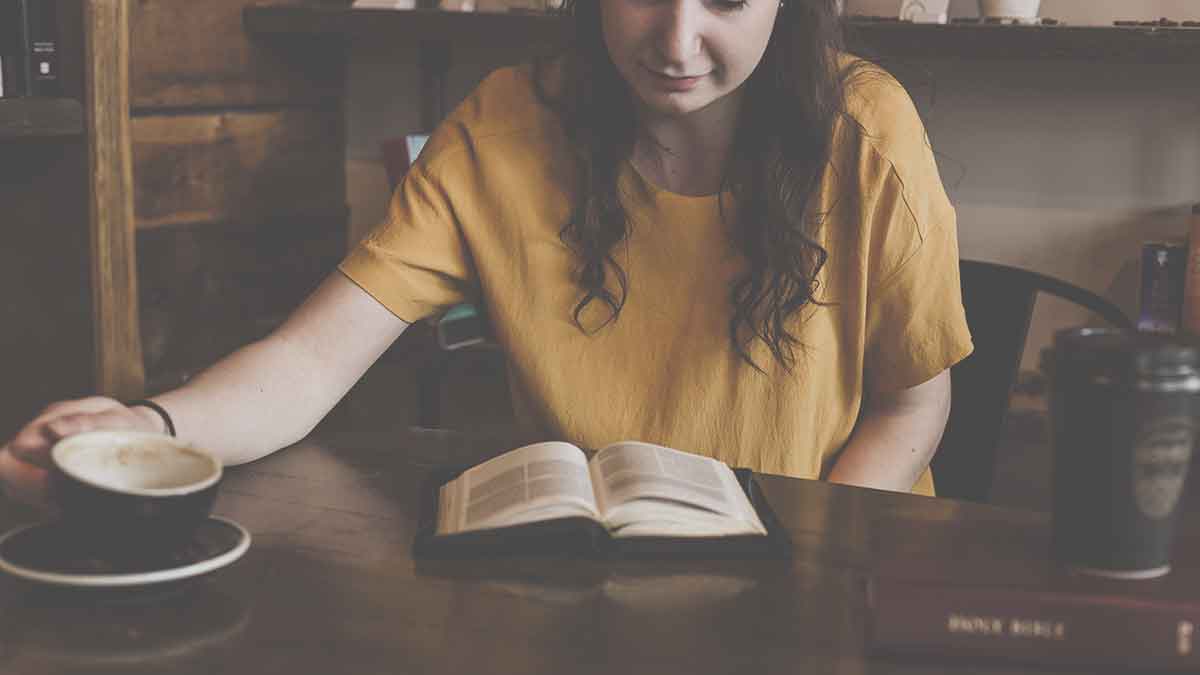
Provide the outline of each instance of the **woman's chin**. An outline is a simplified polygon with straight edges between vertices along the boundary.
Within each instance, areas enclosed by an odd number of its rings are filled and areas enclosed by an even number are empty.
[[[655,91],[651,92],[640,93],[639,98],[644,111],[658,116],[675,117],[685,116],[705,108],[712,100],[712,96],[706,96],[700,92],[667,92]]]

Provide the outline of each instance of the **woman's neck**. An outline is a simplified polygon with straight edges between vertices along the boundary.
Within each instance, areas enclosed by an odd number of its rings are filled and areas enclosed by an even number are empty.
[[[736,127],[736,108],[726,105],[714,106],[680,117],[653,116],[646,114],[639,115],[639,129],[630,160],[641,176],[660,187],[678,194],[694,196],[710,195],[719,191],[727,159],[732,149]]]

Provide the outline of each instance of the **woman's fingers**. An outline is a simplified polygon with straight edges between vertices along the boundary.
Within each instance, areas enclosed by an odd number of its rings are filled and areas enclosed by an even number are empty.
[[[50,492],[51,447],[61,439],[89,431],[111,429],[151,430],[146,420],[115,400],[101,396],[57,403],[47,407],[40,415],[28,424],[7,444],[0,447],[0,489],[12,499],[43,508],[53,508]]]
[[[16,458],[5,448],[0,448],[0,487],[7,498],[47,510],[54,508],[50,499],[50,474],[46,469]]]
[[[74,434],[101,428],[129,428],[133,423],[124,418],[133,418],[122,405],[114,400],[100,397],[57,403],[47,407],[40,415],[24,427],[9,443],[7,447],[16,458],[49,469],[49,450],[58,440]]]
[[[47,438],[53,443],[67,437],[86,432],[110,427],[122,420],[121,416],[106,412],[107,413],[80,413],[61,416],[45,423],[46,433],[42,435]]]
[[[24,429],[4,447],[17,460],[45,468],[49,468],[49,449],[57,439],[45,425],[30,425]]]
[[[95,413],[116,408],[123,407],[121,403],[112,398],[96,396],[79,399],[55,402],[46,407],[37,419],[41,419],[71,413]]]

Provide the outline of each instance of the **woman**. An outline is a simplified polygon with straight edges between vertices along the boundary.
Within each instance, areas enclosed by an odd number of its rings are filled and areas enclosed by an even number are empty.
[[[626,437],[677,447],[764,471],[932,495],[928,465],[949,414],[949,367],[971,351],[959,294],[954,211],[944,192],[919,117],[902,88],[884,72],[845,55],[833,0],[587,0],[567,3],[576,31],[566,56],[534,67],[504,69],[490,76],[437,130],[393,198],[388,217],[275,333],[225,358],[180,389],[155,397],[184,439],[213,450],[229,465],[252,460],[303,438],[410,323],[467,300],[486,305],[499,341],[507,351],[516,416],[531,431],[595,447]],[[165,430],[167,420],[147,407],[93,398],[52,405],[0,450],[0,476],[9,495],[29,502],[45,502],[47,450],[58,438],[99,427]]]

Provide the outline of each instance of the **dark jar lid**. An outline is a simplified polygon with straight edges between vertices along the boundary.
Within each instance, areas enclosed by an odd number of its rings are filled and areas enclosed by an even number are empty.
[[[1107,328],[1071,328],[1055,333],[1053,365],[1055,371],[1065,376],[1071,373],[1080,374],[1106,375],[1123,379],[1165,378],[1191,376],[1200,373],[1200,343],[1191,338],[1133,332]]]

